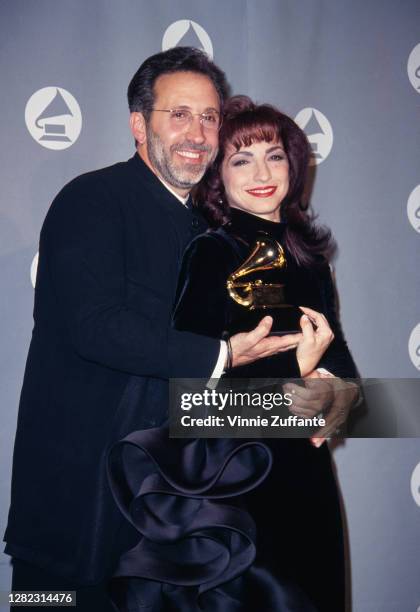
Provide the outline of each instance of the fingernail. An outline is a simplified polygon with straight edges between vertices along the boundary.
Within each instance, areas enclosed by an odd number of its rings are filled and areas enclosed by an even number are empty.
[[[324,440],[323,438],[311,438],[311,441],[314,447],[319,448],[322,444]]]

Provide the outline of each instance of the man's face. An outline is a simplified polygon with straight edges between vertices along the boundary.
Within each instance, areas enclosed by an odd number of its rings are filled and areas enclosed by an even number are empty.
[[[220,112],[220,105],[217,91],[209,78],[201,74],[190,72],[177,72],[172,74],[164,74],[156,80],[154,88],[155,98],[154,109],[166,110],[173,109],[187,110],[193,113],[192,121],[179,125],[177,118],[166,112],[152,111],[150,118],[146,125],[146,141],[145,146],[140,147],[140,154],[149,167],[171,186],[178,193],[183,196],[187,195],[193,186],[200,181],[207,168],[213,161],[217,153],[218,139],[218,130],[203,126],[197,114]]]

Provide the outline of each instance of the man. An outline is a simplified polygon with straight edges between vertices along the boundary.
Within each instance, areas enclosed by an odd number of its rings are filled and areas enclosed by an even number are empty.
[[[78,177],[63,188],[49,210],[42,229],[34,311],[35,322],[22,391],[15,445],[11,505],[6,535],[6,552],[14,558],[13,589],[34,589],[77,590],[78,610],[109,610],[104,588],[121,552],[131,547],[134,535],[114,504],[106,479],[106,459],[110,445],[133,430],[158,426],[164,421],[167,404],[167,378],[180,376],[201,377],[220,376],[227,359],[226,343],[171,329],[171,314],[182,253],[188,241],[205,228],[197,212],[192,209],[189,193],[216,156],[221,109],[226,92],[225,76],[202,52],[189,48],[175,48],[147,59],[136,73],[128,89],[131,130],[136,141],[136,154],[129,161]],[[233,365],[240,365],[296,345],[296,338],[267,337],[271,322],[265,318],[254,331],[231,338]]]

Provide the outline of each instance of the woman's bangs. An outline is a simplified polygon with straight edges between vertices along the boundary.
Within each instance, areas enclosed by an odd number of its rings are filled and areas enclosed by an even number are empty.
[[[238,150],[244,147],[248,147],[255,143],[262,142],[267,142],[267,143],[280,141],[279,126],[277,123],[267,122],[253,122],[247,125],[236,126],[237,130],[232,130],[232,134],[228,141]]]

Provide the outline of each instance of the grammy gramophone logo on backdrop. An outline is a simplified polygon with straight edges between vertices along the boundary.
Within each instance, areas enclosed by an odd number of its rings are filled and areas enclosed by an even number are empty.
[[[412,495],[414,500],[416,504],[420,507],[420,463],[418,463],[414,469],[411,476],[410,485]]]
[[[409,56],[407,64],[407,71],[409,79],[412,85],[416,92],[420,94],[420,42],[412,50]]]
[[[39,257],[39,252],[37,252],[34,257],[31,264],[30,271],[30,277],[33,288],[35,288],[36,284],[36,280],[37,272]]]
[[[166,30],[163,36],[162,43],[162,51],[178,46],[188,46],[197,48],[203,50],[211,58],[213,58],[213,47],[211,39],[203,27],[199,24],[191,20],[183,19],[172,23]]]
[[[312,150],[310,165],[318,165],[324,161],[330,153],[333,145],[333,131],[330,123],[326,116],[320,111],[314,108],[307,107],[301,110],[295,117],[295,121],[306,134]]]
[[[28,100],[25,110],[25,120],[28,130],[35,141],[42,146],[54,150],[60,150],[65,149],[73,145],[80,135],[82,124],[81,110],[77,101],[72,94],[63,88],[55,87],[45,87],[35,92]]]
[[[409,339],[408,348],[410,357],[413,364],[416,369],[420,371],[420,323],[415,326],[410,335]]]
[[[420,233],[420,184],[413,189],[408,199],[407,206],[407,215],[410,222],[412,226],[416,231]]]

